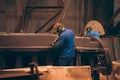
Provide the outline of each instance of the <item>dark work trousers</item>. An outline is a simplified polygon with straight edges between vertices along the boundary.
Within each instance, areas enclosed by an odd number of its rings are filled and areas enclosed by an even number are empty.
[[[72,57],[59,57],[59,61],[58,65],[61,66],[73,66],[74,64],[74,58]]]

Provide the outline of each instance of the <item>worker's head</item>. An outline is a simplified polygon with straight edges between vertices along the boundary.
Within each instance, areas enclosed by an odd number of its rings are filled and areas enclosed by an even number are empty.
[[[87,27],[86,30],[86,32],[88,32],[92,30],[92,28],[91,27]]]
[[[57,23],[56,22],[55,27],[57,33],[61,33],[65,28],[63,24],[59,23]]]

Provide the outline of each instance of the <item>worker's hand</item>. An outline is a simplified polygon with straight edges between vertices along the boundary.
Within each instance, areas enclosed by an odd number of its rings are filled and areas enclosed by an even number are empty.
[[[51,48],[55,43],[56,42],[51,42],[50,44]]]
[[[50,44],[50,46],[52,46],[57,42],[58,38],[57,36]]]
[[[83,39],[86,37],[88,37],[84,34],[82,38]]]

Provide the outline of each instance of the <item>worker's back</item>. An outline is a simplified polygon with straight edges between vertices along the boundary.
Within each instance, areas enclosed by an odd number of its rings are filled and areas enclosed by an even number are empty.
[[[88,36],[94,36],[100,38],[100,34],[99,33],[92,30],[88,32],[87,35]]]
[[[61,38],[64,38],[63,41],[64,39],[63,43],[64,41],[63,45],[64,43],[63,48],[63,56],[68,57],[74,57],[75,56],[74,49],[74,35],[73,31],[69,29],[65,29],[60,35]]]

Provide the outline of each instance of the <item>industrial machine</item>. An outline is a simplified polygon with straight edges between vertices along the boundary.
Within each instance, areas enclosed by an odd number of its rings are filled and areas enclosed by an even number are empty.
[[[49,56],[50,55],[54,55],[55,53],[49,50],[52,50],[50,46],[50,42],[52,42],[57,36],[58,35],[43,33],[25,33],[27,34],[21,33],[3,33],[5,34],[0,34],[0,56],[11,55],[38,55],[45,55]],[[111,73],[111,69],[112,65],[111,64],[111,60],[109,48],[107,48],[107,47],[103,41],[104,40],[94,37],[81,37],[78,35],[75,36],[75,40],[76,58],[76,65],[80,65],[79,66],[83,65],[87,65],[91,66],[92,76],[98,75],[97,78],[99,78],[99,73],[102,73],[103,75],[107,75]]]

